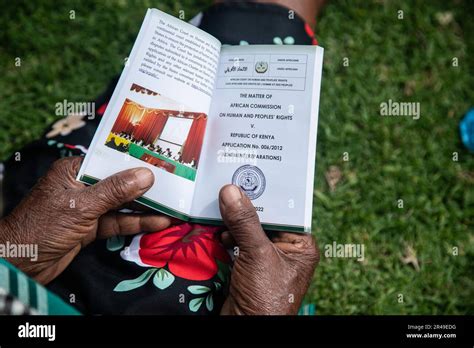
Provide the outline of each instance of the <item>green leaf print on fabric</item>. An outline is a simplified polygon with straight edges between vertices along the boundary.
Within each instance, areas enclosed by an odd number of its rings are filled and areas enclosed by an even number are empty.
[[[276,45],[282,45],[283,43],[282,39],[279,37],[274,37],[273,39],[273,43]]]
[[[162,268],[158,270],[158,271],[153,278],[153,283],[158,289],[163,290],[167,288],[174,282],[175,278],[173,274],[172,274],[168,271]]]
[[[210,310],[210,313],[213,309],[214,303],[213,305],[213,300],[212,293],[210,293],[206,298],[206,306],[209,312]]]
[[[122,249],[125,243],[125,237],[123,236],[114,236],[106,240],[106,248],[110,251],[116,251]]]
[[[211,289],[209,287],[200,285],[195,285],[191,286],[188,286],[187,290],[193,294],[197,295],[206,293],[211,291]]]
[[[293,37],[289,36],[287,37],[285,37],[283,41],[285,45],[293,45],[295,43],[295,39]]]
[[[199,297],[201,298],[196,298],[190,301],[189,303],[189,307],[190,311],[195,312],[197,312],[201,306],[205,299],[204,297]]]
[[[201,285],[194,285],[192,286],[188,286],[188,291],[195,295],[208,294],[204,297],[200,297],[193,299],[189,302],[189,309],[193,312],[197,312],[205,300],[206,308],[210,313],[214,308],[213,292],[211,288]],[[215,287],[217,292],[222,286],[219,282],[214,282]]]
[[[123,292],[132,290],[142,286],[146,283],[157,270],[156,268],[152,268],[154,269],[149,269],[137,278],[129,280],[125,280],[119,283],[114,289],[115,292]]]
[[[273,43],[276,45],[292,45],[295,43],[295,39],[291,36],[288,36],[283,39],[283,40],[279,37],[274,37],[273,39]]]

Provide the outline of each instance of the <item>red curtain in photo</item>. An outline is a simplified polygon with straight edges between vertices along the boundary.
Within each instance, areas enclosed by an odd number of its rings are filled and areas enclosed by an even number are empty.
[[[182,159],[184,163],[190,163],[194,159],[196,163],[196,167],[198,164],[201,150],[206,126],[207,118],[205,114],[199,114],[193,121],[182,151]]]
[[[162,131],[165,125],[168,118],[164,110],[158,110],[152,109],[150,110],[146,110],[144,115],[139,124],[134,130],[133,135],[136,140],[143,140],[144,144],[149,144],[153,143],[158,136]]]
[[[128,99],[126,99],[121,109],[112,129],[112,132],[116,133],[125,132],[130,134],[134,131],[134,126],[130,121],[135,117],[139,117],[143,113],[143,109],[139,105],[132,101]]]

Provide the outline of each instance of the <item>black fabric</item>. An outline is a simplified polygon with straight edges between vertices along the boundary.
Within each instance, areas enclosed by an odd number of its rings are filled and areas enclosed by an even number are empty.
[[[248,2],[226,2],[214,5],[204,12],[201,22],[198,27],[220,40],[222,44],[239,45],[241,41],[245,41],[249,44],[275,44],[274,38],[279,38],[283,41],[285,37],[290,37],[294,39],[294,44],[305,45],[312,45],[312,38],[307,33],[305,29],[305,22],[295,13],[290,14],[290,10],[279,5]]]
[[[70,303],[71,297],[76,301],[72,305],[82,313],[91,314],[156,315],[185,315],[194,314],[189,309],[189,302],[194,296],[186,289],[191,285],[205,285],[214,290],[213,280],[209,281],[192,281],[177,277],[170,289],[158,290],[150,279],[145,285],[128,292],[113,292],[114,287],[123,280],[137,278],[144,272],[144,268],[133,263],[124,261],[119,255],[118,251],[112,252],[106,249],[106,241],[102,240],[94,243],[82,250],[79,256],[64,273],[49,285],[49,289]],[[209,312],[203,304],[195,314],[216,314],[222,306],[224,298],[222,291],[215,291],[213,296],[214,310]],[[128,245],[132,238],[127,238],[124,245]]]

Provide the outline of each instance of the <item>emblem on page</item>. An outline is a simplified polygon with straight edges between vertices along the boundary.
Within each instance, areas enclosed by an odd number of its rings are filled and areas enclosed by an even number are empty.
[[[258,73],[265,73],[268,69],[268,63],[264,61],[257,61],[255,67],[255,71]]]
[[[266,182],[265,177],[263,173],[258,167],[250,165],[245,165],[238,168],[233,175],[232,180],[232,184],[239,186],[251,200],[253,200],[261,196],[264,191],[266,186]]]

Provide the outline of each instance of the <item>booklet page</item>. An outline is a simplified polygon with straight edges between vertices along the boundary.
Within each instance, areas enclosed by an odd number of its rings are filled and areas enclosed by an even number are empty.
[[[102,179],[124,169],[142,166],[150,168],[155,174],[155,185],[138,201],[168,212],[189,214],[193,197],[196,175],[202,163],[201,150],[209,119],[209,112],[217,68],[220,49],[220,42],[208,34],[176,18],[157,10],[149,10],[115,91],[79,174],[79,179],[90,183],[90,178]]]
[[[231,183],[240,186],[254,204],[262,222],[269,228],[277,229],[283,225],[285,229],[308,230],[310,225],[313,187],[317,118],[322,61],[322,48],[313,46],[261,46],[224,47],[221,52],[219,67],[202,158],[202,166],[198,174],[196,190],[191,215],[206,219],[221,219],[217,199],[219,190],[223,185]]]

